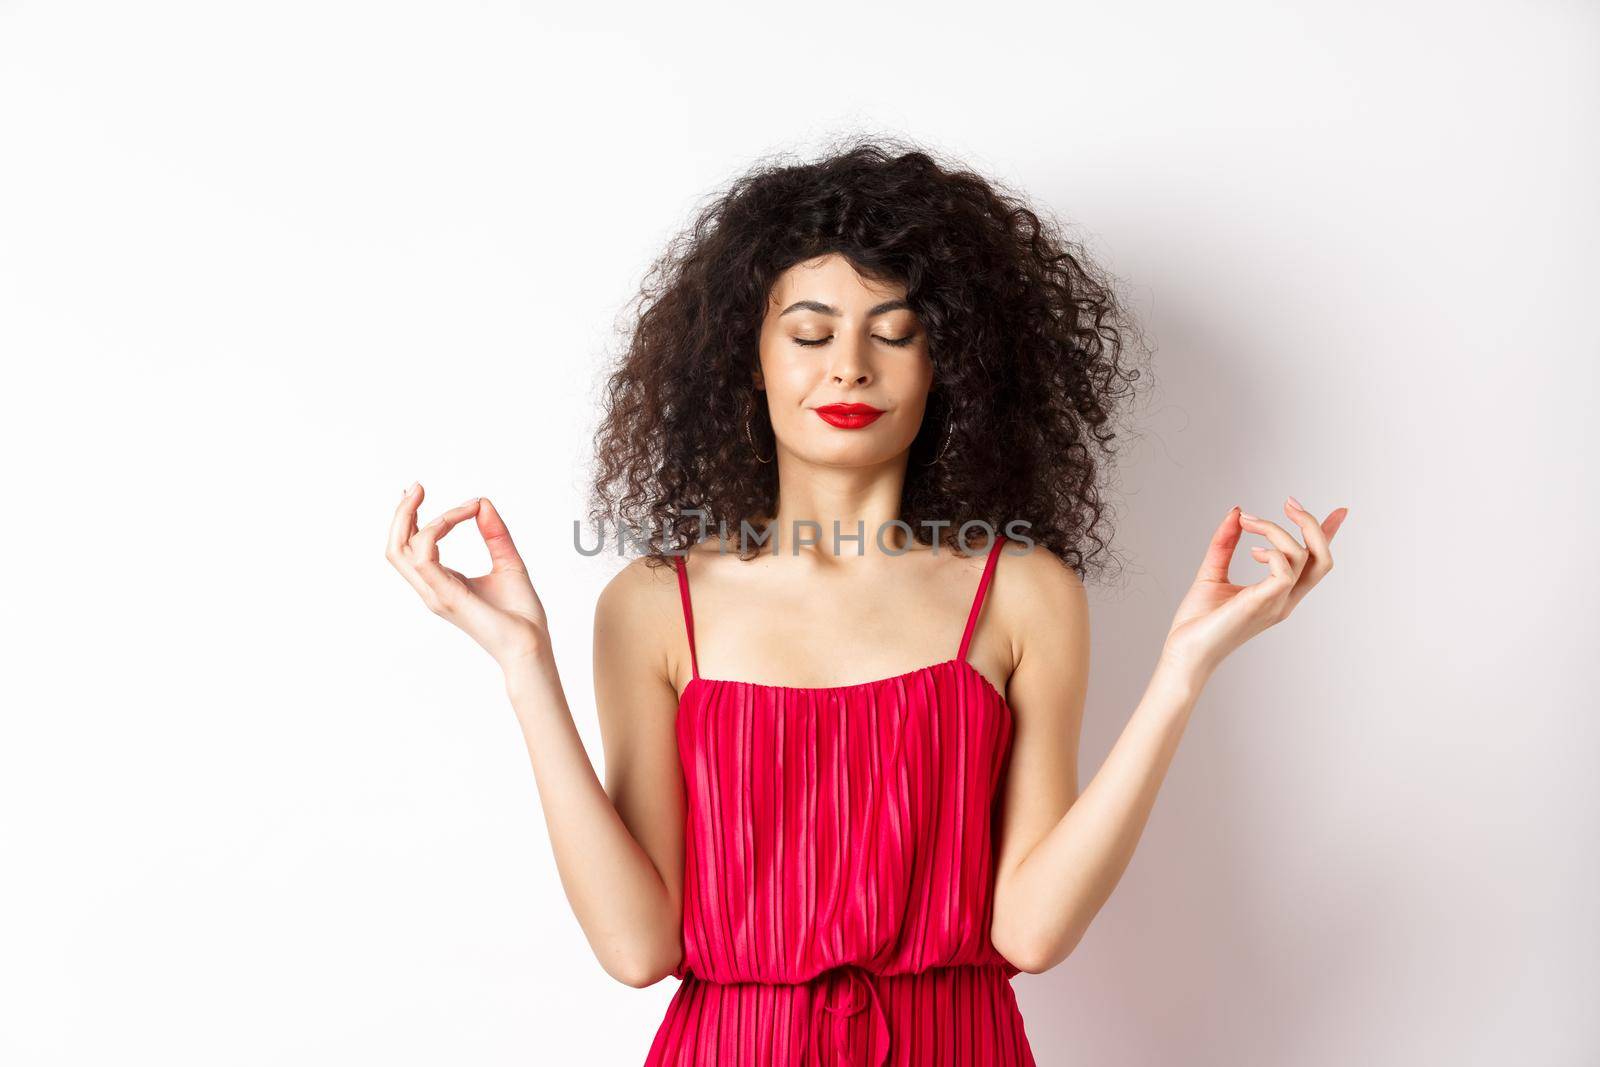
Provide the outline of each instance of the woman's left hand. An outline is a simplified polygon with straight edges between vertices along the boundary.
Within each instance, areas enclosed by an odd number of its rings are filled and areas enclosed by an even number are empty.
[[[1231,652],[1262,631],[1288,617],[1300,600],[1333,568],[1330,543],[1349,511],[1344,506],[1334,510],[1321,523],[1289,496],[1283,510],[1305,535],[1304,544],[1274,522],[1241,513],[1237,506],[1229,512],[1215,532],[1195,582],[1179,606],[1162,652],[1162,661],[1202,683]],[[1268,564],[1272,573],[1252,585],[1242,586],[1229,582],[1229,566],[1243,531],[1264,535],[1272,545],[1251,547],[1253,557]]]

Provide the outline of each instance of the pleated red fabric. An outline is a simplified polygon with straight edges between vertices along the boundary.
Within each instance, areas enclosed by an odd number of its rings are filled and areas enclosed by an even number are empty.
[[[682,960],[673,974],[681,980],[650,1048],[644,1067],[809,1067],[815,1065],[954,1067],[1035,1066],[1010,979],[1019,972],[990,942],[999,787],[1009,761],[1013,714],[1001,693],[967,661],[967,652],[1004,538],[997,537],[989,552],[955,658],[896,676],[839,687],[810,688],[702,678],[698,671],[686,561],[676,560],[693,674],[681,697],[675,725],[687,796]]]

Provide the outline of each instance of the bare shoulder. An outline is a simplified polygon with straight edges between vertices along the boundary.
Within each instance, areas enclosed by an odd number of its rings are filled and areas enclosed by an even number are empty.
[[[679,597],[675,569],[671,562],[652,565],[646,557],[639,557],[631,560],[607,581],[597,599],[594,618],[594,633],[596,668],[615,670],[627,662],[633,674],[643,667],[668,682],[675,674],[673,637],[679,614]]]
[[[1058,604],[1064,599],[1073,599],[1084,594],[1084,585],[1077,572],[1052,550],[1042,545],[1011,541],[1002,547],[993,580],[997,591],[1002,581],[1009,577],[1009,598],[1017,603]]]
[[[677,596],[676,577],[673,565],[669,562],[662,564],[652,564],[648,558],[640,556],[632,559],[607,581],[600,594],[598,604],[610,611],[624,611],[630,607],[649,607],[653,602],[664,599],[666,593]]]
[[[1058,656],[1068,650],[1063,646],[1088,641],[1088,598],[1083,580],[1064,559],[1044,545],[1012,542],[1001,548],[989,595],[995,599],[995,614],[1011,639],[1014,665],[1020,667],[1031,649],[1037,654],[1041,649]]]
[[[639,557],[631,560],[607,581],[600,593],[596,605],[597,626],[602,619],[610,626],[635,628],[658,612],[668,593],[677,597],[675,578],[671,565],[651,565],[648,559]]]

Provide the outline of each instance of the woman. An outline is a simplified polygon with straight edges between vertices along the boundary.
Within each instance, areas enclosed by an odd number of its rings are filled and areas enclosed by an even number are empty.
[[[395,516],[387,554],[433,610],[462,627],[498,660],[528,745],[565,892],[603,967],[629,986],[681,979],[645,1064],[1033,1064],[1010,978],[1051,969],[1072,951],[1126,869],[1195,701],[1220,662],[1242,643],[1282,619],[1331,567],[1329,545],[1346,509],[1320,522],[1290,497],[1283,510],[1306,540],[1233,507],[1219,522],[1127,728],[1080,797],[1075,769],[1090,646],[1084,580],[1108,549],[1103,497],[1117,412],[1139,376],[1123,359],[1130,324],[1102,274],[1016,198],[927,154],[864,142],[813,164],[757,167],[709,206],[658,265],[629,347],[612,375],[598,443],[593,518],[615,518],[644,550],[603,589],[595,616],[595,687],[607,769],[603,788],[579,741],[550,649],[545,614],[503,519],[478,497],[417,528],[420,486],[406,490]],[[490,574],[470,579],[439,564],[438,538],[473,516],[494,560]],[[1271,573],[1251,586],[1231,585],[1228,568],[1242,531],[1267,539],[1250,551]]]

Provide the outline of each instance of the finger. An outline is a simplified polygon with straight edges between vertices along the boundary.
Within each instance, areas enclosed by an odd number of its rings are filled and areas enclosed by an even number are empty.
[[[386,557],[430,608],[437,610],[440,594],[417,569],[410,550],[409,539],[417,532],[416,515],[417,506],[426,491],[415,481],[403,494],[391,525]]]
[[[437,614],[447,614],[456,607],[462,598],[465,587],[454,580],[450,569],[443,566],[435,559],[424,557],[414,557],[407,563],[423,587],[419,590],[426,604]]]
[[[1284,502],[1285,513],[1299,526],[1305,539],[1308,557],[1298,576],[1295,587],[1290,594],[1291,605],[1297,603],[1332,569],[1333,563],[1327,533],[1313,515],[1290,494]]]
[[[1242,528],[1266,537],[1271,541],[1274,548],[1283,554],[1290,563],[1294,574],[1298,575],[1306,560],[1306,550],[1302,544],[1276,523],[1251,515],[1241,513],[1240,520]]]
[[[1307,510],[1291,495],[1285,499],[1284,511],[1301,530],[1309,557],[1306,569],[1318,576],[1332,566],[1331,554],[1327,534],[1313,514]]]
[[[391,522],[387,544],[387,554],[392,562],[416,530],[416,508],[421,498],[420,483],[414,482],[402,494]]]
[[[495,612],[476,591],[471,580],[466,575],[435,560],[425,558],[416,560],[411,564],[414,571],[427,590],[424,600],[433,612],[463,627],[472,633],[487,633],[494,624]]]
[[[526,574],[527,570],[512,539],[508,528],[492,503],[486,498],[481,498],[481,505],[477,512],[477,525],[487,547],[492,562],[491,571],[516,571]]]
[[[1252,546],[1251,553],[1255,558],[1269,565],[1270,571],[1268,576],[1246,587],[1236,599],[1245,598],[1247,603],[1253,601],[1278,605],[1287,601],[1288,594],[1294,587],[1297,575],[1292,564],[1283,552],[1271,546]]]
[[[1237,517],[1240,509],[1237,505],[1228,512],[1213,534],[1204,559],[1196,575],[1197,579],[1227,583],[1229,579],[1229,568],[1242,532]]]
[[[1254,559],[1269,566],[1269,579],[1275,583],[1279,580],[1277,569],[1273,565],[1275,559],[1282,559],[1282,554],[1267,546],[1250,546],[1249,553]],[[1253,596],[1265,598],[1270,597],[1273,587],[1269,586],[1252,594]],[[1253,583],[1252,588],[1261,583]]]
[[[420,529],[410,538],[409,544],[413,559],[438,561],[437,542],[458,524],[476,512],[480,503],[480,498],[474,498],[444,512]]]
[[[402,553],[392,560],[395,567],[419,596],[432,608],[438,595],[418,572],[416,567],[407,553]]]
[[[1250,547],[1250,553],[1255,559],[1268,564],[1271,569],[1271,577],[1278,579],[1290,579],[1294,577],[1292,567],[1281,551],[1269,546],[1258,546]]]
[[[1335,534],[1342,525],[1348,514],[1348,507],[1340,507],[1331,513],[1322,523],[1322,527],[1330,543]]]
[[[473,499],[446,511],[419,530],[410,540],[407,550],[410,564],[429,592],[424,598],[431,609],[438,613],[447,615],[459,609],[462,601],[473,598],[465,585],[455,581],[450,570],[441,564],[436,542],[462,521],[475,512],[479,504],[479,497]]]
[[[411,539],[417,535],[416,511],[426,491],[415,481],[402,495],[391,525],[390,540],[386,556],[430,609],[440,614],[447,613],[450,604],[459,598],[458,588],[449,576],[457,573],[440,566],[435,558],[417,557]]]

